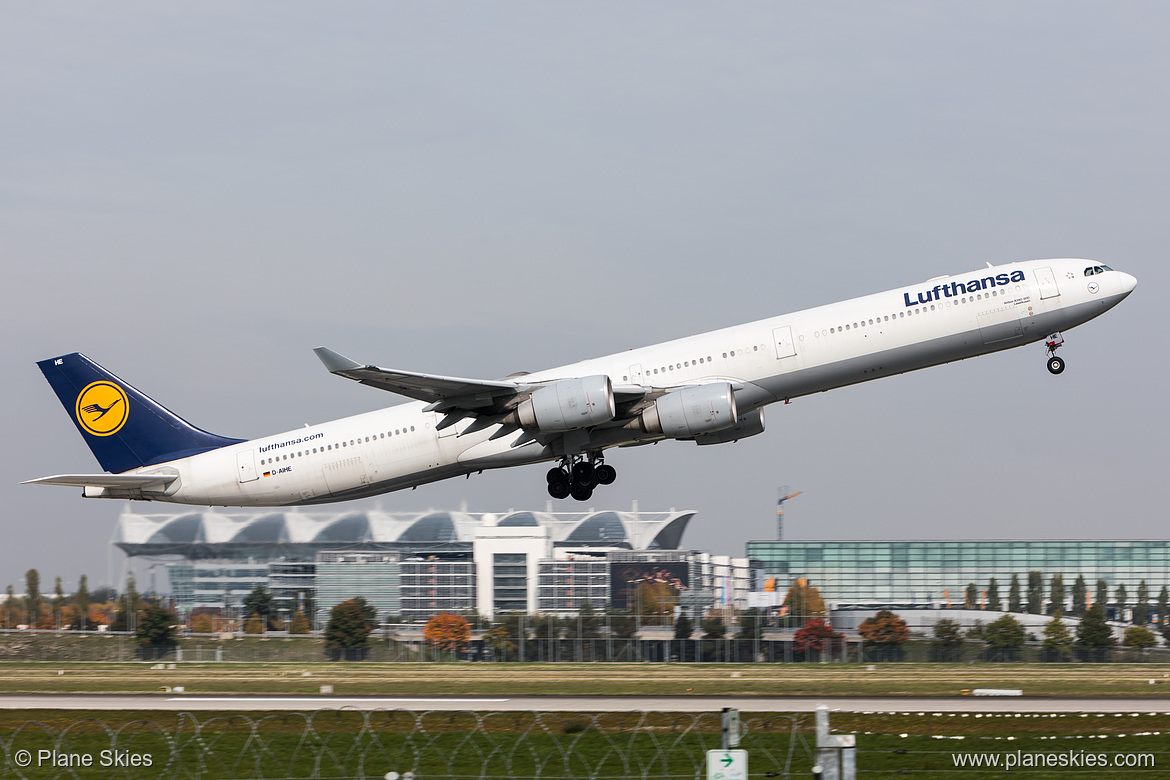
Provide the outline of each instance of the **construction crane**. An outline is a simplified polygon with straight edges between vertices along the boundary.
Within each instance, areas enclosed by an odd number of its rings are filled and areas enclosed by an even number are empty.
[[[800,494],[804,491],[799,491],[789,494],[789,486],[785,485],[779,489],[777,507],[777,540],[783,540],[783,525],[784,503]]]

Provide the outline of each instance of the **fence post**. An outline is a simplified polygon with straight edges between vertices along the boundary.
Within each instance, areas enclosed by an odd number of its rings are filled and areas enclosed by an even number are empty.
[[[856,737],[851,734],[834,735],[829,732],[829,708],[825,705],[818,705],[816,709],[816,762],[821,769],[821,780],[856,780]]]

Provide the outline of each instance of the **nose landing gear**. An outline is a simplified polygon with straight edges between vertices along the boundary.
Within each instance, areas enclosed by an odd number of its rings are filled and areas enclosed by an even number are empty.
[[[587,457],[581,456],[563,457],[561,466],[550,469],[546,474],[549,496],[560,500],[571,495],[576,500],[585,501],[590,498],[596,486],[612,484],[616,479],[616,469],[602,462],[599,455],[593,453]]]
[[[1065,368],[1065,363],[1063,359],[1055,355],[1056,351],[1064,342],[1063,336],[1059,332],[1050,335],[1045,339],[1045,343],[1048,354],[1047,367],[1049,372],[1055,376],[1063,372]]]

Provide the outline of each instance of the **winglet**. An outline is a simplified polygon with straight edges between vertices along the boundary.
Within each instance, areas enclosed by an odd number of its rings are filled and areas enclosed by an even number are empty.
[[[346,357],[325,347],[318,347],[313,350],[317,356],[331,373],[339,373],[345,371],[350,371],[368,367],[367,366],[357,363]]]

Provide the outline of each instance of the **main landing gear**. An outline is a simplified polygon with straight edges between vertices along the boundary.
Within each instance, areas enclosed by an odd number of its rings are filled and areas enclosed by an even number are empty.
[[[1048,353],[1047,367],[1049,372],[1056,376],[1065,370],[1065,361],[1061,358],[1056,356],[1056,350],[1064,343],[1064,339],[1060,333],[1053,333],[1045,339],[1045,343]]]
[[[596,485],[610,485],[616,480],[616,469],[602,462],[599,457],[592,455],[587,458],[580,456],[566,457],[562,459],[562,465],[549,470],[546,475],[549,495],[559,500],[570,496],[579,501],[587,501],[591,496]]]

